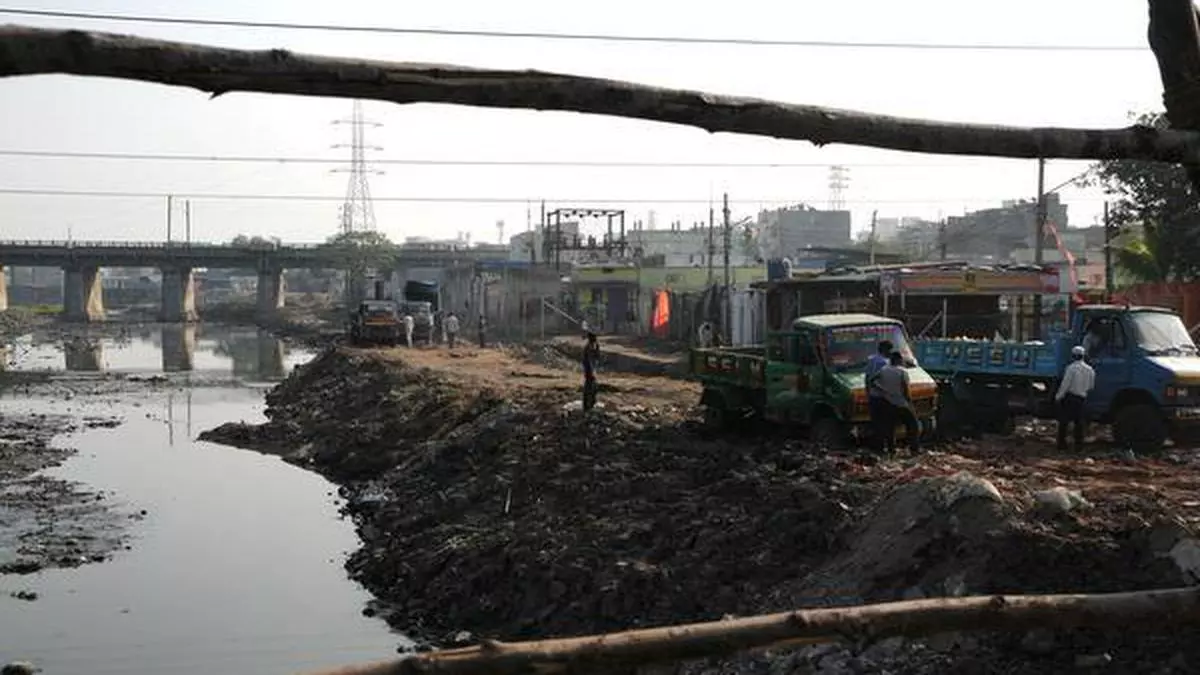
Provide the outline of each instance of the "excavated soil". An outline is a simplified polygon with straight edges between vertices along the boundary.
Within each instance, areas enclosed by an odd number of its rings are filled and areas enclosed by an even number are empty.
[[[714,437],[695,426],[695,385],[668,378],[601,371],[601,408],[585,415],[578,409],[579,373],[562,351],[545,346],[534,350],[329,350],[276,387],[267,397],[269,423],[260,426],[224,425],[201,437],[275,453],[340,481],[364,543],[346,566],[380,601],[378,608],[394,626],[441,645],[487,637],[512,639],[584,633],[824,605],[983,593],[1098,592],[1189,585],[1200,571],[1200,543],[1192,535],[1200,516],[1200,460],[1190,450],[1141,459],[1100,446],[1087,457],[1057,455],[1043,428],[1029,427],[1013,438],[956,443],[918,455],[886,458],[817,453],[786,431],[764,431],[753,437]],[[1049,672],[1102,666],[1110,672],[1189,672],[1200,666],[1200,645],[1177,635],[1139,635],[1132,626],[1109,633],[1047,630],[1017,635],[959,634],[922,640],[823,646],[680,667],[690,672]]]

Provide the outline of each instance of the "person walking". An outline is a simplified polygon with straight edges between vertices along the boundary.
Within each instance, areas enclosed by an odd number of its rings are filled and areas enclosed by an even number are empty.
[[[584,376],[583,397],[583,411],[589,411],[595,406],[598,386],[595,375],[595,368],[599,355],[599,347],[597,337],[594,332],[588,331],[582,357],[582,364]]]
[[[1073,425],[1073,436],[1075,452],[1081,451],[1084,443],[1085,423],[1085,402],[1095,385],[1095,371],[1085,360],[1086,350],[1084,346],[1074,346],[1072,350],[1072,362],[1066,368],[1055,397],[1058,409],[1057,449],[1064,452],[1067,448],[1067,427]]]
[[[889,364],[893,346],[892,341],[884,340],[878,344],[876,353],[871,356],[866,364],[864,381],[868,397],[868,408],[872,438],[872,446],[876,451],[880,451],[884,448],[885,440],[894,436],[895,419],[890,419],[890,411],[885,394],[878,384],[878,376],[882,369]]]
[[[889,363],[880,370],[876,379],[887,409],[885,413],[886,427],[884,438],[884,450],[889,453],[895,452],[895,428],[898,423],[905,427],[909,448],[914,453],[920,452],[920,424],[916,416],[911,396],[909,372],[905,369],[903,355],[898,351],[892,351],[889,357]]]
[[[459,319],[455,313],[451,312],[445,318],[443,325],[449,349],[453,349],[456,344],[456,340],[460,327]]]
[[[412,348],[415,328],[415,319],[409,312],[405,312],[402,320],[405,332],[407,348]]]

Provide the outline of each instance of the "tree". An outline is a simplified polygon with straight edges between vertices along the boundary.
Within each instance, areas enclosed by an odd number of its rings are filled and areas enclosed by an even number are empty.
[[[343,232],[329,238],[323,246],[329,252],[339,268],[346,270],[356,277],[366,277],[373,270],[381,270],[390,269],[394,264],[396,253],[395,246],[386,235],[376,231]]]
[[[1200,278],[1200,204],[1186,169],[1180,165],[1134,160],[1112,160],[1099,163],[1094,168],[1097,182],[1111,195],[1117,198],[1110,213],[1111,223],[1123,235],[1114,242],[1114,259],[1124,272],[1137,281],[1187,281]],[[1148,113],[1137,117],[1137,124],[1165,129],[1167,121],[1162,113]]]
[[[255,235],[251,237],[243,234],[237,236],[229,242],[231,246],[246,248],[275,248],[282,245],[282,240],[277,237],[272,237],[268,238]]]

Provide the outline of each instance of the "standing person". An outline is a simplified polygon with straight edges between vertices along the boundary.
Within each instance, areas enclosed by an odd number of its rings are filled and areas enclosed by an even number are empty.
[[[898,351],[892,351],[889,357],[889,363],[880,370],[876,378],[878,385],[884,396],[884,404],[889,407],[886,412],[887,426],[884,437],[884,449],[890,453],[894,451],[895,443],[895,429],[897,422],[904,425],[910,449],[914,454],[920,451],[920,425],[916,417],[910,390],[910,377],[904,365],[903,355]]]
[[[599,346],[595,333],[588,331],[582,358],[582,364],[584,375],[583,400],[583,411],[590,411],[595,405],[598,386],[595,376],[595,366],[599,356]]]
[[[486,318],[481,314],[478,319],[478,334],[479,346],[481,349],[486,348]]]
[[[884,392],[879,388],[877,379],[881,370],[889,364],[893,346],[892,341],[884,340],[878,344],[876,353],[869,358],[865,370],[864,381],[868,396],[868,408],[872,433],[872,446],[876,451],[883,450],[885,439],[893,437],[895,420],[890,418],[890,412]]]
[[[449,348],[453,349],[456,343],[456,339],[459,332],[460,324],[456,313],[450,312],[446,317],[443,323],[443,326]]]
[[[714,333],[712,322],[707,322],[702,323],[698,331],[698,340],[700,348],[707,348],[713,345]]]
[[[403,317],[403,324],[405,332],[407,348],[412,348],[415,328],[415,320],[411,313],[406,311]]]
[[[1072,350],[1072,363],[1067,366],[1055,397],[1058,409],[1057,448],[1061,451],[1067,450],[1067,426],[1073,424],[1075,452],[1081,451],[1084,442],[1085,408],[1086,399],[1094,387],[1095,375],[1093,368],[1085,362],[1086,349],[1082,346],[1074,346]]]

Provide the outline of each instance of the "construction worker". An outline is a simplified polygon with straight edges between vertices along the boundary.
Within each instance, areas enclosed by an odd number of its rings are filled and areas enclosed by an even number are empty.
[[[1066,367],[1055,397],[1058,409],[1057,448],[1061,451],[1067,450],[1067,427],[1073,424],[1075,452],[1081,451],[1084,442],[1085,408],[1086,399],[1094,387],[1095,381],[1094,369],[1085,360],[1087,349],[1083,346],[1072,347],[1073,362]]]
[[[460,323],[456,314],[451,312],[446,316],[443,325],[449,349],[455,348],[456,340],[460,327]]]
[[[587,335],[582,358],[582,364],[584,375],[583,398],[583,411],[590,411],[595,405],[598,386],[595,376],[595,368],[599,355],[599,348],[597,336],[589,330]]]
[[[405,331],[407,348],[412,348],[415,328],[415,320],[411,313],[405,312],[403,319],[403,323]]]
[[[877,345],[877,353],[869,357],[865,370],[865,384],[868,396],[868,409],[872,434],[872,443],[876,451],[884,450],[888,439],[894,436],[894,420],[884,392],[878,385],[878,377],[883,368],[890,364],[890,356],[894,347],[892,341],[884,340]]]

